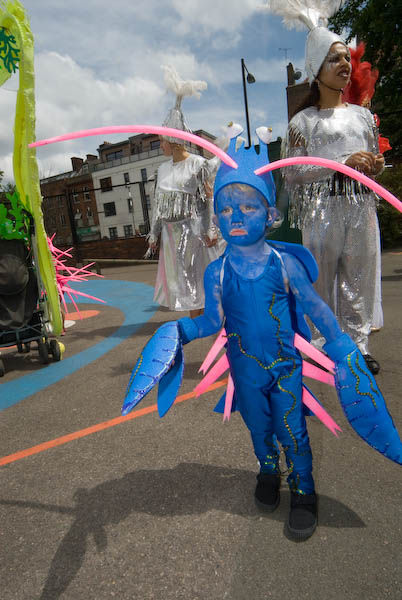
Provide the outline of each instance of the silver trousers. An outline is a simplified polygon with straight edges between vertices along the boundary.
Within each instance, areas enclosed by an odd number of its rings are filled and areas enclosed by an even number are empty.
[[[343,331],[350,335],[361,351],[363,355],[368,353],[368,338],[373,320],[374,306],[376,294],[376,271],[378,260],[378,224],[374,197],[371,194],[352,199],[340,196],[321,199],[320,204],[314,212],[314,218],[305,218],[302,229],[303,243],[312,253],[318,262],[319,276],[315,286],[316,290],[334,312]],[[319,348],[325,341],[313,327],[313,341]]]

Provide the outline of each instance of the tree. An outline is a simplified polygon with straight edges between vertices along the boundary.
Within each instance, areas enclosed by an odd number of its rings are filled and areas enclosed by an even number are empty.
[[[402,159],[402,130],[400,123],[402,116],[401,100],[402,94],[402,44],[401,3],[394,0],[346,0],[345,4],[330,21],[330,28],[339,34],[348,30],[347,43],[355,36],[360,40],[365,42],[366,48],[364,59],[372,63],[380,71],[373,100],[373,108],[378,114],[381,120],[380,129],[382,134],[390,139],[392,149],[386,156]]]
[[[8,182],[8,183],[4,185],[3,186],[1,182],[2,178],[2,172],[0,172],[0,202],[7,202],[7,194],[12,195],[15,191],[15,184],[13,183]]]

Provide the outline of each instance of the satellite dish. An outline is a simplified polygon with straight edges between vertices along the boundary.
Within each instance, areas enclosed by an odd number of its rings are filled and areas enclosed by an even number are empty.
[[[302,72],[300,70],[296,70],[294,73],[294,78],[296,81],[300,79],[302,76]]]

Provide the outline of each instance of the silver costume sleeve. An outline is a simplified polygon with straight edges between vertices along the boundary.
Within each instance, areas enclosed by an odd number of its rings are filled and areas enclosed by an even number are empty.
[[[285,180],[288,191],[291,191],[291,186],[307,184],[330,178],[333,174],[333,170],[322,167],[313,165],[295,165],[290,167],[286,167],[284,171]],[[288,127],[285,139],[282,148],[283,157],[290,157],[308,156],[307,145],[306,138],[297,126],[291,122]]]

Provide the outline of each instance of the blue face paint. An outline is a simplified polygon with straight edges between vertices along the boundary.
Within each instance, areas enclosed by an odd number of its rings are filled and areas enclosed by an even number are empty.
[[[265,237],[265,232],[269,216],[268,210],[265,199],[258,191],[247,185],[247,191],[241,190],[237,185],[228,185],[221,189],[216,200],[216,212],[219,226],[223,237],[230,245],[241,246],[249,246],[254,244]]]

